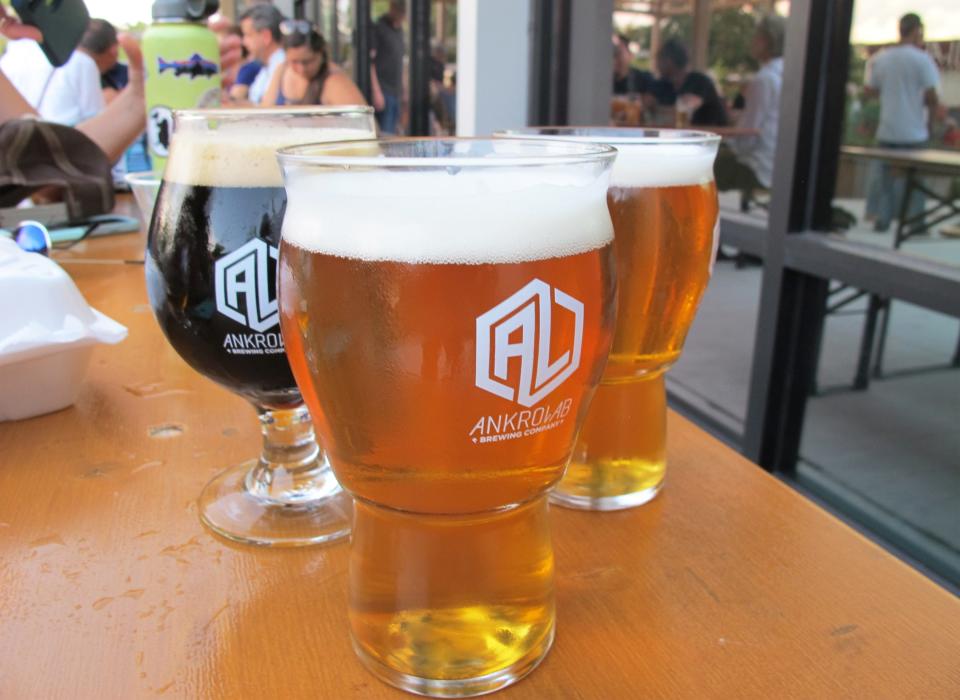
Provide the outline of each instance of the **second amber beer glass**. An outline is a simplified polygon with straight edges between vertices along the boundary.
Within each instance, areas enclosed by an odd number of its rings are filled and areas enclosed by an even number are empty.
[[[412,139],[284,149],[280,153],[288,196],[279,273],[281,323],[291,364],[337,477],[356,499],[349,577],[349,613],[354,646],[363,663],[381,679],[412,692],[449,697],[477,695],[508,685],[532,670],[549,651],[555,630],[553,559],[545,494],[562,476],[588,402],[601,375],[612,337],[615,294],[611,223],[605,200],[613,149],[599,145],[516,141]]]
[[[554,503],[591,510],[615,510],[639,505],[652,499],[662,487],[666,469],[666,401],[664,374],[677,360],[712,270],[717,242],[718,203],[712,168],[720,137],[695,131],[613,128],[542,127],[508,132],[508,136],[559,139],[611,144],[619,150],[607,198],[614,226],[619,288],[617,327],[610,358],[565,476],[551,496]]]

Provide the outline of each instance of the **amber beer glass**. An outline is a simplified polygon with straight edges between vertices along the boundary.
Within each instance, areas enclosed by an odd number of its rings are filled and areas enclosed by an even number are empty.
[[[311,107],[281,110],[203,110],[176,112],[172,144],[149,233],[145,264],[149,298],[160,327],[181,357],[199,373],[249,400],[258,412],[264,440],[260,457],[221,472],[206,486],[199,500],[200,519],[212,530],[235,541],[268,546],[304,545],[336,540],[349,533],[351,500],[337,483],[316,442],[312,425],[284,353],[276,299],[276,264],[286,198],[275,153],[278,147],[326,139],[369,139],[374,133],[373,111],[367,107],[330,108]]]
[[[293,370],[339,481],[357,498],[349,573],[349,613],[354,646],[363,663],[382,680],[409,691],[446,697],[478,695],[508,685],[532,670],[550,649],[554,634],[554,570],[545,495],[563,474],[589,399],[601,375],[612,337],[615,296],[611,224],[605,198],[614,151],[606,146],[523,141],[410,139],[285,149],[280,152],[288,196],[279,270],[281,324]]]
[[[712,269],[717,244],[718,206],[712,168],[720,137],[697,131],[609,128],[544,127],[503,132],[504,136],[523,138],[535,137],[611,144],[618,150],[607,199],[614,226],[619,286],[617,327],[609,361],[578,441],[568,471],[551,496],[560,505],[593,510],[615,510],[643,504],[653,498],[663,486],[666,467],[666,402],[664,374],[679,356]]]

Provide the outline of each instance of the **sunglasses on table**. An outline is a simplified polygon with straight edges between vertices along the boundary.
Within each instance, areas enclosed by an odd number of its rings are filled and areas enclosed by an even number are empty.
[[[20,222],[16,228],[12,231],[12,238],[19,247],[25,251],[44,255],[48,255],[52,247],[52,243],[49,232],[45,225],[35,221],[26,220]]]
[[[63,250],[68,249],[87,238],[100,226],[122,220],[118,217],[104,216],[86,223],[83,231],[78,237],[54,245],[49,230],[43,223],[31,220],[23,220],[13,229],[11,237],[20,248],[26,251],[49,256],[50,250]]]

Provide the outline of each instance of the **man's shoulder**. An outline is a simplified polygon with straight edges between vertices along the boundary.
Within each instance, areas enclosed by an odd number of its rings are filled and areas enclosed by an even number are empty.
[[[933,61],[932,57],[924,50],[916,46],[899,44],[880,50],[871,60],[876,64],[884,64],[906,62],[922,62]]]
[[[285,51],[283,48],[279,48],[269,57],[267,68],[271,71],[275,69],[285,62]]]
[[[705,91],[715,91],[715,87],[711,78],[702,72],[696,71],[690,71],[687,75],[679,92],[691,92],[699,94]]]
[[[755,84],[773,87],[778,87],[782,85],[783,76],[782,69],[782,62],[779,67],[770,62],[764,66],[755,74],[753,82]]]
[[[62,74],[66,79],[96,81],[99,85],[100,77],[100,72],[94,59],[83,51],[79,50],[75,50],[68,60],[57,73]]]
[[[629,84],[634,92],[647,92],[651,90],[655,81],[655,77],[650,71],[639,69],[634,67],[630,67],[628,77]]]

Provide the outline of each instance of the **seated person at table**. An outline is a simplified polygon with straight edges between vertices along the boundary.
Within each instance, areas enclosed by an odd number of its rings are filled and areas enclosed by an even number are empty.
[[[774,158],[777,140],[783,68],[783,46],[785,35],[785,21],[781,16],[769,15],[760,19],[751,41],[751,55],[761,67],[744,91],[744,106],[735,126],[758,130],[759,134],[732,138],[722,143],[715,166],[716,183],[719,190],[739,189],[748,194],[757,188],[769,188],[772,182]]]
[[[284,20],[282,13],[274,6],[262,3],[253,5],[241,15],[240,25],[243,38],[242,42],[251,57],[262,65],[249,88],[247,97],[252,104],[264,104],[263,100],[270,83],[286,58],[281,44],[282,38],[280,27]]]
[[[103,19],[91,19],[84,34],[80,40],[79,49],[88,55],[95,63],[100,75],[100,85],[105,105],[111,102],[129,81],[128,70],[124,64],[119,63],[119,45],[117,31],[111,23]]]
[[[286,57],[284,64],[275,72],[261,104],[265,106],[296,105],[366,105],[365,97],[344,71],[330,61],[325,40],[312,24],[304,20],[285,20],[281,25],[283,36],[283,46]]]
[[[231,100],[240,101],[244,101],[248,100],[250,87],[256,79],[262,69],[262,64],[255,60],[250,60],[239,67],[234,83],[229,87],[229,96]]]
[[[697,71],[688,70],[689,59],[687,51],[681,42],[675,39],[670,39],[664,43],[657,53],[656,62],[660,78],[653,89],[659,104],[666,106],[678,106],[690,111],[689,125],[694,126],[727,126],[728,119],[723,102],[712,79],[705,74]]]
[[[650,93],[656,80],[651,72],[635,68],[631,65],[634,57],[629,47],[629,39],[622,34],[614,34],[613,39],[613,94],[618,95]]]

